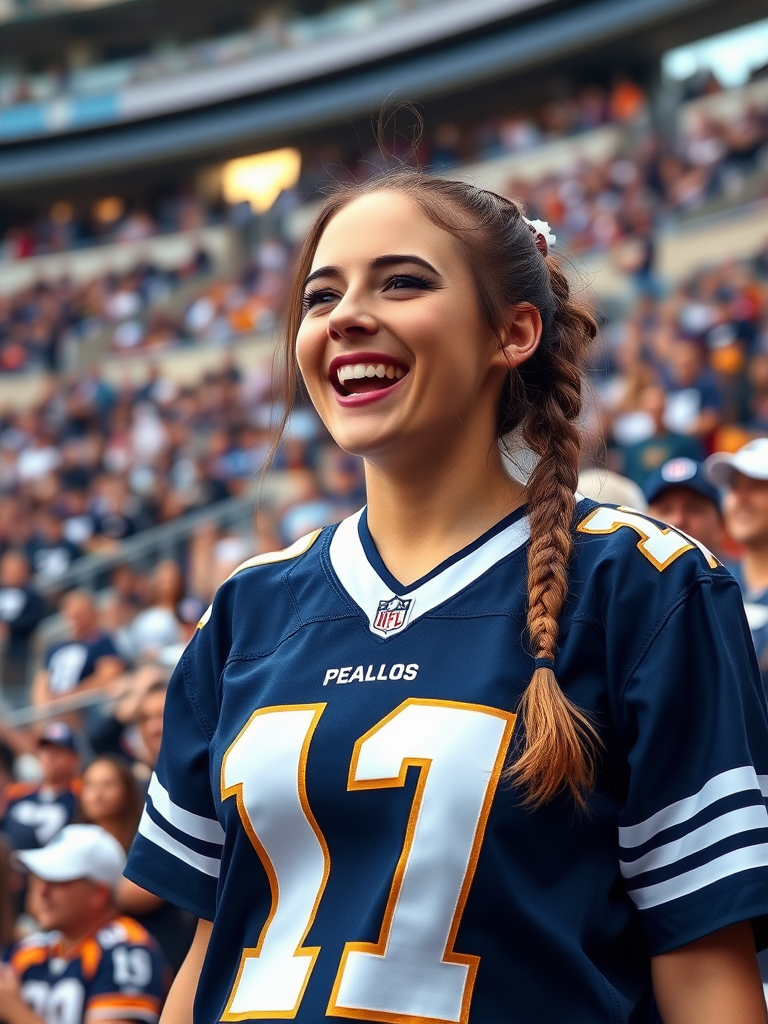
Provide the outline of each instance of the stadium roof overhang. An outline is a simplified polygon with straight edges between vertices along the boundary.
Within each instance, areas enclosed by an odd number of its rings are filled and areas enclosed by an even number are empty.
[[[719,31],[761,16],[764,0],[600,0],[595,0],[520,26],[499,28],[484,35],[329,79],[232,103],[197,109],[192,113],[26,145],[4,146],[0,152],[0,190],[6,192],[125,171],[171,161],[221,157],[239,149],[255,149],[348,118],[367,116],[392,99],[420,101],[442,94],[448,94],[505,76],[528,74],[576,55],[612,48],[613,55],[643,52],[646,58],[709,32]]]

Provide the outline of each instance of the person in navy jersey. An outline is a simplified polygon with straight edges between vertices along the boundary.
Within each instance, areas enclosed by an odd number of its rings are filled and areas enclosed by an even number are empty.
[[[598,504],[577,493],[582,366],[598,330],[592,316],[572,299],[546,224],[526,221],[516,203],[472,186],[404,170],[337,191],[322,207],[299,256],[287,307],[285,396],[296,394],[299,373],[317,411],[340,448],[364,458],[368,505],[339,523],[244,563],[219,590],[169,682],[162,747],[125,874],[134,882],[198,916],[196,938],[169,996],[163,1023],[349,1019],[416,1024],[602,1024],[766,1024],[756,947],[768,941],[768,715],[737,584],[716,558],[689,538],[630,509]]]
[[[727,529],[733,539],[743,546],[744,552],[740,561],[729,567],[741,587],[748,619],[757,651],[764,685],[768,693],[768,438],[758,438],[741,447],[735,454],[715,453],[707,462],[707,472],[712,483],[726,490],[724,505]]]
[[[60,610],[68,628],[69,638],[55,643],[46,650],[43,669],[39,670],[33,682],[33,702],[38,705],[47,704],[58,698],[91,689],[105,686],[123,670],[124,664],[110,635],[99,627],[98,615],[92,595],[84,591],[72,591],[63,598]]]
[[[4,697],[18,702],[22,699],[28,679],[28,667],[31,637],[38,625],[51,611],[46,602],[31,583],[29,562],[22,551],[10,549],[0,557],[0,642],[2,646],[0,657],[0,677]]]
[[[51,722],[43,730],[40,736],[37,754],[42,774],[42,781],[33,783],[10,783],[5,789],[3,796],[4,804],[0,818],[0,840],[13,849],[34,849],[45,845],[75,817],[80,786],[80,757],[76,735],[65,722]]]

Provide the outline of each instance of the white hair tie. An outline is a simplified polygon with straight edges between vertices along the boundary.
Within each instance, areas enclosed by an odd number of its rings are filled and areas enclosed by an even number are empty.
[[[523,216],[523,220],[529,228],[534,236],[535,244],[544,257],[548,254],[551,248],[556,242],[556,235],[552,232],[548,222],[541,220],[530,220]]]

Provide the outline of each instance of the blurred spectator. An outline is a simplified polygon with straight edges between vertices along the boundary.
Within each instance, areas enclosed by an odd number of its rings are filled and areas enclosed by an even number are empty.
[[[27,544],[27,551],[30,562],[39,581],[43,583],[53,582],[64,573],[81,554],[80,548],[65,537],[62,521],[53,509],[42,508],[38,512],[35,526],[31,537]]]
[[[597,468],[590,468],[581,470],[578,480],[578,491],[585,496],[601,503],[620,505],[642,512],[646,511],[647,504],[642,490],[637,484],[627,478],[609,470]]]
[[[707,479],[702,464],[687,458],[675,458],[666,462],[646,480],[644,490],[648,505],[648,514],[691,536],[700,542],[717,557],[721,559],[724,536],[720,493]]]
[[[52,722],[42,732],[37,753],[43,780],[38,783],[15,783],[7,786],[3,795],[4,807],[0,821],[0,836],[11,849],[31,849],[43,846],[75,817],[80,786],[79,774],[80,758],[75,734],[65,722]]]
[[[30,639],[35,629],[50,611],[45,601],[30,582],[30,567],[27,559],[21,551],[11,550],[0,556],[0,641],[2,648],[0,659],[0,676],[2,696],[16,704],[25,693],[28,677]]]
[[[158,758],[162,739],[164,710],[167,693],[167,682],[155,681],[147,689],[138,705],[135,718],[142,744],[142,759],[150,768],[154,769]]]
[[[720,422],[721,399],[712,373],[705,368],[702,350],[696,342],[685,340],[678,340],[672,344],[665,375],[667,394],[664,422],[671,431],[704,439],[712,434]]]
[[[665,416],[667,396],[662,387],[652,385],[643,389],[639,397],[640,412],[644,412],[648,420],[649,435],[639,441],[623,446],[623,471],[625,475],[642,487],[650,473],[672,458],[683,457],[698,461],[703,458],[704,452],[700,443],[691,437],[669,431],[666,425]]]
[[[768,436],[749,442],[732,455],[728,453],[715,453],[707,462],[707,474],[713,485],[726,488],[724,503],[725,524],[729,534],[742,547],[744,552],[740,561],[730,567],[742,590],[747,616],[755,643],[764,684],[768,693]]]
[[[80,693],[90,689],[103,688],[122,671],[124,664],[111,637],[99,627],[98,613],[92,595],[85,591],[72,591],[62,599],[61,612],[67,626],[69,638],[51,645],[45,655],[43,668],[39,670],[33,682],[32,697],[34,704],[42,706],[72,694],[76,690]]]
[[[135,618],[130,626],[129,637],[132,660],[137,663],[151,660],[157,656],[162,649],[180,643],[182,635],[178,613],[184,594],[184,577],[177,562],[166,560],[158,564],[151,578],[151,591],[147,605]]]
[[[113,896],[125,863],[125,855],[117,840],[96,825],[69,825],[47,847],[14,855],[17,865],[32,874],[29,904],[42,931],[22,940],[12,951],[8,964],[0,965],[0,1011],[5,1024],[61,1024],[61,999],[80,1011],[66,1018],[69,1024],[95,1020],[111,1022],[132,1021],[157,1024],[166,988],[162,958],[154,941],[136,921],[119,915]]]
[[[84,820],[89,823],[101,826],[105,831],[116,838],[127,854],[136,832],[143,807],[143,800],[128,762],[116,756],[103,755],[94,759],[83,772],[80,796],[80,803]]]

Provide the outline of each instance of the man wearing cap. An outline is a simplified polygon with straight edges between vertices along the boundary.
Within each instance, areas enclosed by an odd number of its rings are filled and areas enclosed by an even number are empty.
[[[0,838],[12,849],[31,849],[43,846],[74,818],[80,785],[78,776],[80,761],[76,736],[68,724],[61,722],[53,722],[46,726],[40,737],[37,755],[42,771],[42,781],[38,783],[12,783],[4,790],[4,806],[0,819]]]
[[[668,460],[646,480],[644,490],[649,515],[664,522],[696,539],[718,557],[723,543],[723,524],[720,493],[706,478],[703,464],[689,458],[679,457]]]
[[[705,465],[707,476],[714,485],[727,489],[723,506],[726,528],[732,538],[744,548],[741,562],[730,567],[741,587],[747,616],[755,643],[764,684],[768,691],[768,438],[758,438],[746,444],[735,453],[716,453],[709,458]]]
[[[0,1020],[5,1024],[87,1024],[128,1021],[157,1024],[164,992],[163,965],[156,943],[136,920],[118,915],[113,894],[124,867],[125,853],[116,839],[97,825],[68,825],[45,848],[13,854],[15,866],[31,873],[30,904],[43,931],[21,941],[12,951],[8,963],[0,965]]]

